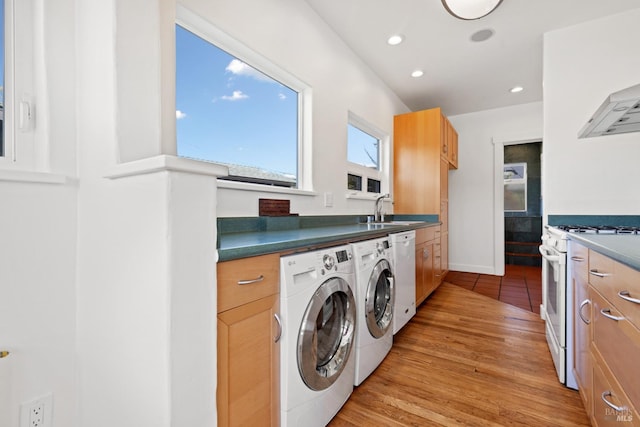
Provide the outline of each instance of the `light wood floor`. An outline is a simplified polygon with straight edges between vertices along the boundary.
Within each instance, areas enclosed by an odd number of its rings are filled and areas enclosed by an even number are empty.
[[[394,338],[393,348],[384,361],[366,381],[356,388],[348,401],[332,421],[329,426],[496,426],[512,425],[535,426],[588,426],[589,422],[578,393],[563,386],[558,381],[544,336],[544,324],[538,315],[448,283],[444,283],[418,310],[417,314]]]

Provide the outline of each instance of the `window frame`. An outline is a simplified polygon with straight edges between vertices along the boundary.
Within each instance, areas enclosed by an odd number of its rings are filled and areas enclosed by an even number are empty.
[[[389,157],[390,159],[389,147],[390,135],[356,114],[350,111],[348,113],[348,124],[377,139],[379,142],[378,154],[379,160],[377,169],[372,168],[348,161],[348,126],[346,131],[347,138],[345,158],[347,163],[347,175],[354,175],[362,177],[362,190],[347,189],[351,196],[371,198],[371,196],[389,193]],[[376,193],[368,192],[367,190],[369,178],[380,182],[380,192]]]
[[[42,34],[36,32],[37,25],[42,25],[42,8],[37,6],[33,0],[20,0],[18,10],[15,0],[4,0],[4,63],[3,148],[3,154],[0,158],[0,169],[7,170],[19,170],[36,171],[37,151],[35,133],[35,63],[36,43],[41,40]]]
[[[218,187],[252,190],[282,192],[312,191],[311,126],[311,119],[312,91],[310,86],[290,73],[281,68],[270,60],[256,52],[224,32],[208,21],[180,5],[177,4],[175,24],[180,26],[266,75],[298,93],[297,142],[296,187],[288,187],[234,180],[218,181]],[[216,163],[213,159],[206,161]],[[176,137],[176,153],[178,142]]]

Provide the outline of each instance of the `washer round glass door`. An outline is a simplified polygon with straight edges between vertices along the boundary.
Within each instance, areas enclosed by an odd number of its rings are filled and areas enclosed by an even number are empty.
[[[341,278],[335,277],[326,281],[317,289],[308,305],[303,318],[298,337],[297,354],[298,368],[303,380],[308,387],[314,390],[322,390],[328,388],[338,379],[348,360],[353,345],[356,315],[356,309],[354,296],[347,282]]]
[[[388,331],[392,324],[394,293],[393,280],[390,266],[387,260],[383,259],[377,263],[373,270],[367,287],[365,303],[365,314],[367,326],[369,331],[373,337],[378,338],[382,337]]]

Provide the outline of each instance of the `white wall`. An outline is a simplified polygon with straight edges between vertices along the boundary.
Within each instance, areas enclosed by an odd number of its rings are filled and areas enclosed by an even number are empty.
[[[542,103],[530,103],[512,107],[489,110],[449,117],[459,136],[459,169],[449,171],[449,270],[496,274],[502,274],[500,261],[497,257],[504,251],[503,209],[496,210],[496,201],[495,186],[496,170],[501,172],[502,166],[495,162],[495,141],[501,153],[503,143],[514,141],[525,141],[541,137],[543,133],[542,124]],[[498,215],[501,221],[495,221]]]
[[[345,199],[347,174],[346,147],[348,110],[392,136],[394,115],[408,111],[407,107],[357,58],[304,1],[288,0],[268,0],[259,2],[248,0],[227,0],[214,2],[203,0],[186,0],[181,3],[225,32],[295,76],[313,88],[312,158],[313,164],[313,195],[305,195],[252,192],[224,188],[219,191],[218,216],[258,216],[258,197],[291,199],[291,211],[305,215],[333,215],[351,213],[363,214],[373,211],[373,200]],[[333,193],[333,207],[324,207],[324,192]],[[392,208],[389,204],[386,211],[390,212]]]
[[[637,215],[640,211],[640,197],[634,186],[640,179],[640,171],[637,160],[640,156],[640,133],[592,138],[577,140],[577,133],[610,93],[640,83],[640,46],[637,42],[637,24],[640,20],[640,8],[636,10],[548,33],[544,36],[544,137],[543,160],[545,164],[543,179],[543,189],[546,198],[544,206],[545,219],[548,214],[619,215]]]

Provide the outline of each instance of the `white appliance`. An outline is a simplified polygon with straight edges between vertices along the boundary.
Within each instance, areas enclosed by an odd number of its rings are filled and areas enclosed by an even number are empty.
[[[640,131],[640,84],[638,84],[613,93],[609,95],[588,121],[586,125],[579,131],[578,138],[583,138],[599,136],[613,135]]]
[[[355,340],[356,310],[354,265],[351,246],[345,245],[312,252],[281,257],[281,279],[280,306],[282,329],[280,354],[281,400],[281,427],[325,426],[337,413],[352,393],[355,370],[354,344]]]
[[[415,301],[416,297],[415,292],[415,238],[416,234],[415,230],[405,232],[392,234],[389,237],[391,242],[392,258],[392,269],[394,275],[395,297],[393,319],[393,334],[395,335],[416,313]]]
[[[378,366],[384,359],[392,347],[393,341],[393,328],[394,280],[390,263],[391,254],[389,238],[385,237],[352,244],[356,277],[357,323],[354,385],[360,385]]]
[[[542,303],[540,307],[540,316],[545,322],[545,332],[550,351],[560,382],[572,388],[577,389],[577,385],[573,372],[573,338],[572,333],[573,319],[571,307],[573,296],[572,286],[567,286],[567,233],[554,227],[546,226],[542,238],[542,245],[538,248],[542,256]]]

